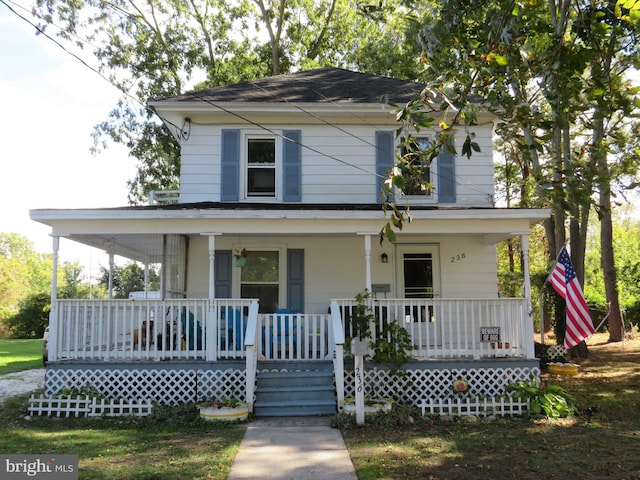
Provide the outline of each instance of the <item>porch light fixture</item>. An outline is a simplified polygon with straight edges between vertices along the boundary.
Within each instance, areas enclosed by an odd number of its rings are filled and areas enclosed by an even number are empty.
[[[386,253],[382,253],[380,258],[382,263],[388,263],[389,259],[387,254]]]

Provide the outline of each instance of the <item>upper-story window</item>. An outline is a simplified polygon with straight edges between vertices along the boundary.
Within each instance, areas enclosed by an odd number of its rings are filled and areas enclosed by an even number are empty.
[[[246,174],[245,191],[247,197],[267,197],[271,198],[276,197],[277,184],[276,165],[276,139],[267,137],[258,137],[248,136],[246,146]]]
[[[436,176],[432,173],[436,171],[435,158],[430,160],[427,152],[429,144],[429,139],[425,137],[409,137],[408,144],[404,144],[401,149],[401,155],[411,160],[413,167],[412,174],[405,172],[404,185],[402,193],[405,196],[415,197],[416,200],[423,199],[429,200],[433,199],[433,193],[436,182]]]

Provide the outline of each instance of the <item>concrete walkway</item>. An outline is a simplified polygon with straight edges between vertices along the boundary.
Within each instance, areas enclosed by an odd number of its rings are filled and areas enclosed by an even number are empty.
[[[249,424],[235,460],[228,480],[268,479],[289,480],[357,480],[354,468],[339,430],[329,427],[330,417],[264,417],[255,420]]]

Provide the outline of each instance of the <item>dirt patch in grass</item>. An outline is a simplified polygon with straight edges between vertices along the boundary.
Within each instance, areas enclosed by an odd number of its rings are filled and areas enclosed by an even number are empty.
[[[608,344],[605,336],[593,338],[589,343],[590,358],[575,361],[581,365],[579,375],[574,377],[543,374],[543,380],[560,385],[575,396],[581,411],[579,416],[562,420],[512,418],[472,422],[465,420],[446,421],[419,417],[419,412],[414,412],[413,423],[405,421],[393,426],[377,426],[370,423],[363,427],[343,429],[344,438],[360,479],[493,480],[497,479],[536,480],[574,478],[584,480],[608,479],[635,480],[640,479],[640,461],[637,454],[640,441],[640,339],[636,338],[620,343]],[[594,405],[597,411],[590,419],[585,410]]]

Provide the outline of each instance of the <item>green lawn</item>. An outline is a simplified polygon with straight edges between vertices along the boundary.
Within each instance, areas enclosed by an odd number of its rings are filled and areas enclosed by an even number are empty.
[[[414,410],[411,417],[395,412],[378,421],[368,418],[365,427],[342,424],[344,439],[360,480],[414,479],[419,480],[533,480],[578,478],[582,480],[640,480],[640,462],[638,458],[640,429],[640,339],[620,344],[604,344],[590,346],[592,357],[581,362],[580,374],[576,377],[544,376],[544,380],[559,384],[575,396],[581,408],[597,404],[599,410],[589,422],[586,416],[557,420],[524,418],[468,421],[423,418]],[[8,401],[0,410],[0,453],[42,454],[47,453],[76,453],[80,457],[79,479],[226,480],[246,426],[204,422],[199,419],[195,405],[186,405],[176,409],[162,408],[156,410],[151,418],[96,419],[35,417],[25,421],[28,394]]]
[[[41,346],[42,344],[42,339],[0,339],[0,375],[25,370],[43,367]]]
[[[152,480],[225,480],[228,476],[233,461],[246,428],[242,423],[237,425],[200,420],[197,408],[191,405],[175,409],[162,408],[157,410],[151,418],[77,418],[35,417],[25,421],[28,394],[9,400],[0,411],[0,453],[41,454],[77,454],[79,458],[79,478],[101,480]]]
[[[544,375],[543,380],[560,385],[574,395],[582,410],[595,404],[599,410],[590,421],[585,414],[568,419],[507,419],[467,421],[463,420],[448,421],[420,417],[419,412],[412,417],[398,415],[394,423],[389,420],[369,421],[363,428],[352,425],[343,426],[343,436],[360,480],[412,479],[417,480],[538,480],[542,479],[621,480],[640,480],[640,461],[637,454],[640,441],[640,339],[623,343],[609,344],[602,343],[590,346],[591,358],[581,361],[580,374],[575,377]]]

